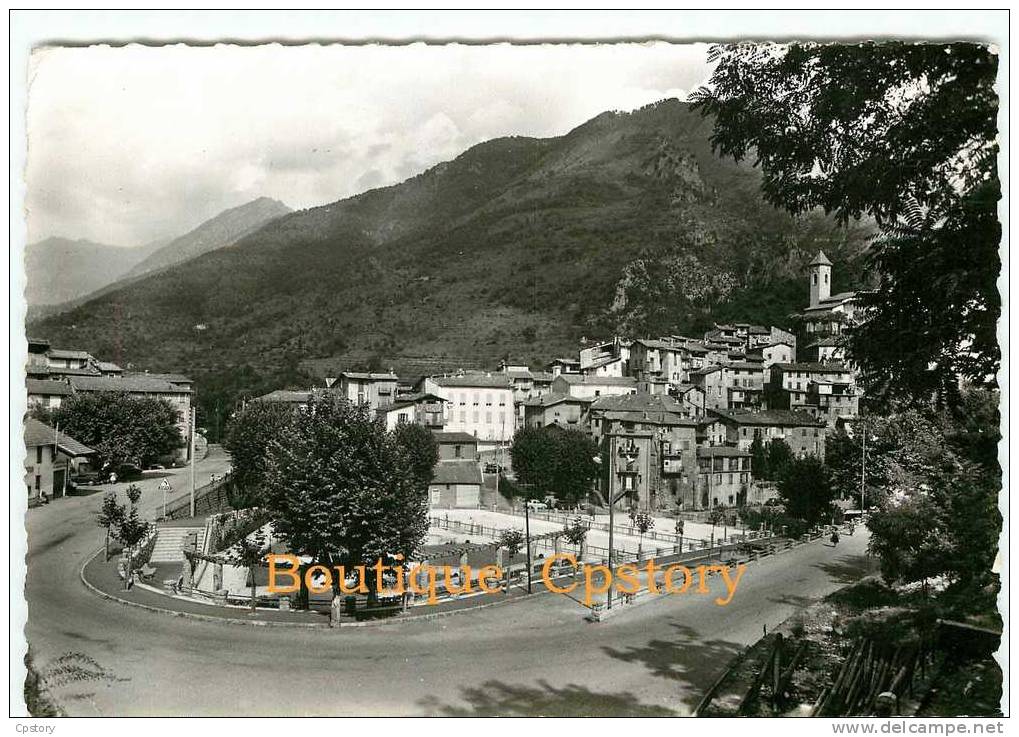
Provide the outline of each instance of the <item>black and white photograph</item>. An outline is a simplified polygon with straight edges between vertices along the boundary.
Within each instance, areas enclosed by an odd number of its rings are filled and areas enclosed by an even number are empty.
[[[814,717],[838,731],[939,731],[1002,734],[1008,712],[1007,194],[1007,10],[894,12],[901,34],[876,21],[858,38],[834,36],[862,10],[823,15],[813,32],[734,32],[738,11],[720,11],[712,32],[683,33],[683,11],[642,35],[612,29],[627,13],[562,11],[543,34],[537,10],[529,37],[476,10],[493,32],[434,34],[427,28],[452,16],[421,11],[421,28],[352,38],[344,12],[304,36],[211,34],[201,19],[229,26],[229,13],[194,12],[191,36],[119,31],[130,10],[87,16],[73,37],[24,10],[40,32],[11,71],[11,714],[23,732],[61,717]],[[988,33],[945,32],[965,15]],[[221,733],[228,723],[195,724],[198,734]],[[600,13],[601,36],[586,33]]]

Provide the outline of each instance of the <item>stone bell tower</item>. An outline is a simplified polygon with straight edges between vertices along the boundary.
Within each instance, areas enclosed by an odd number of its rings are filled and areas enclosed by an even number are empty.
[[[815,307],[821,302],[828,299],[831,293],[831,277],[832,263],[823,252],[819,251],[810,264],[810,307]]]

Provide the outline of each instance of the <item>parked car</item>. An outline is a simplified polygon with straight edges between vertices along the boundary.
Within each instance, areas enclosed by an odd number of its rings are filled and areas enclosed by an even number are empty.
[[[101,480],[99,472],[92,470],[83,470],[71,475],[70,478],[70,482],[76,486],[90,486],[100,484]]]
[[[126,463],[121,464],[114,468],[110,475],[111,482],[115,479],[116,482],[135,480],[142,477],[143,473],[142,469],[138,466],[133,464]]]
[[[542,510],[548,510],[548,505],[544,502],[540,500],[532,499],[527,501],[527,507],[533,511]]]
[[[504,467],[499,464],[492,462],[487,462],[484,467],[484,472],[492,474],[500,473],[504,471]]]

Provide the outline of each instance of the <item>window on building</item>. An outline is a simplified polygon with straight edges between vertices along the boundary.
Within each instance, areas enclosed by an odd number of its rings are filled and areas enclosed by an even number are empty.
[[[37,446],[36,461],[37,465],[42,463],[42,446]]]

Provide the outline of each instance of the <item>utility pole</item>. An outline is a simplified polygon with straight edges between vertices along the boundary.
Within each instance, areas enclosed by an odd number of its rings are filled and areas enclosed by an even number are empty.
[[[529,594],[532,593],[532,565],[529,525],[529,500],[525,500],[525,535],[526,553],[527,575],[527,589]]]
[[[628,493],[625,488],[613,497],[610,485],[609,498],[609,526],[608,559],[608,565],[610,581],[614,578],[614,563],[613,559],[614,547],[614,505]],[[612,594],[613,588],[610,584],[607,594],[607,608],[612,609]],[[611,475],[609,482],[611,486]]]
[[[195,417],[195,411],[192,407],[191,414],[190,441],[189,442],[190,468],[190,516],[192,519],[195,515],[195,435],[196,428]]]

